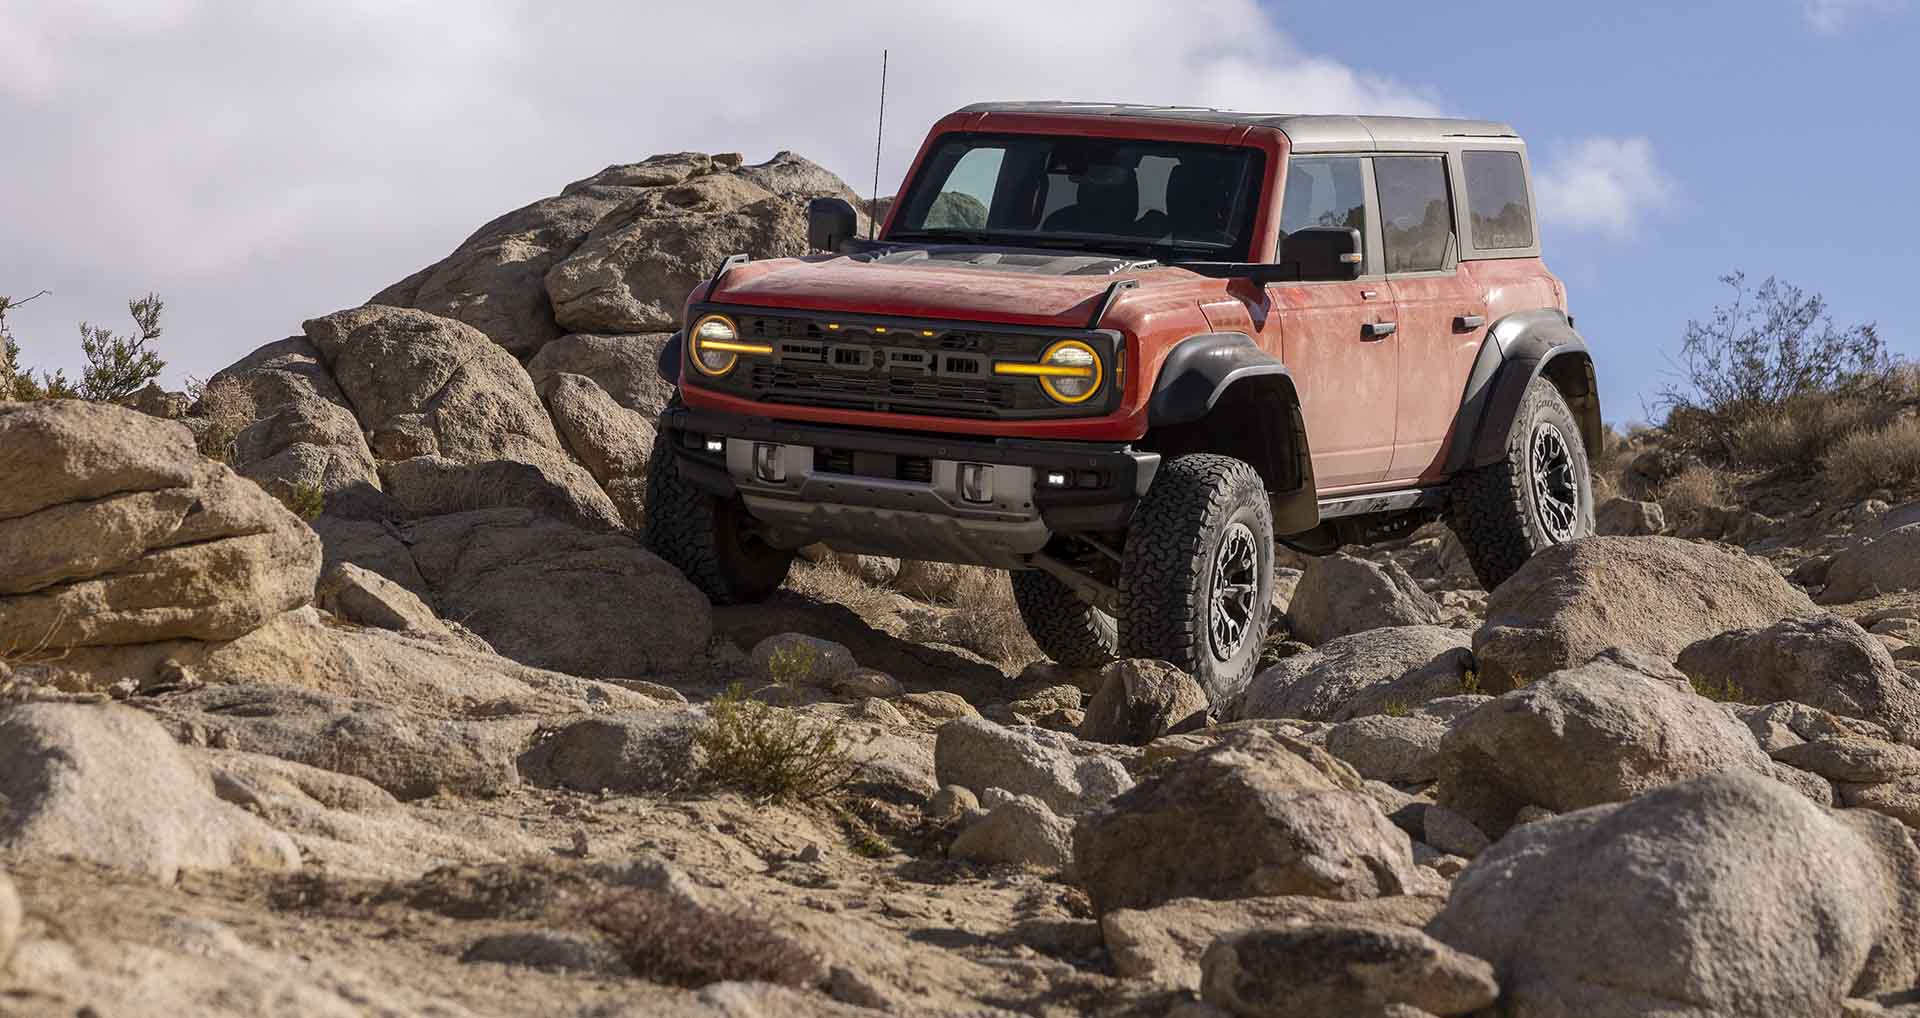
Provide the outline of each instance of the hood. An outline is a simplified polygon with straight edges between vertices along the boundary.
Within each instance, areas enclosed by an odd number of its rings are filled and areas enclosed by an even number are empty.
[[[838,256],[822,259],[792,259],[728,273],[712,301],[753,306],[1082,328],[1115,280],[1190,277],[1186,271],[1165,268],[1149,260],[1089,254],[956,248],[896,250],[876,257]]]

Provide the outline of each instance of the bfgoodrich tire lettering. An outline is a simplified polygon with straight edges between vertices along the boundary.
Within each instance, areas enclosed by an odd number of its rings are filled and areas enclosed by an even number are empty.
[[[723,500],[688,482],[679,472],[672,432],[662,430],[657,436],[650,462],[644,532],[644,541],[648,549],[677,568],[716,604],[754,603],[766,599],[783,583],[795,553],[769,546],[754,533],[744,506],[736,499]]]
[[[1015,601],[1027,629],[1040,649],[1052,660],[1067,667],[1084,668],[1099,667],[1114,660],[1118,646],[1118,625],[1114,618],[1078,597],[1070,588],[1053,576],[1037,570],[1024,570],[1011,573]]]
[[[1577,421],[1561,396],[1546,378],[1532,380],[1509,429],[1502,461],[1460,473],[1451,481],[1446,521],[1459,538],[1480,581],[1489,591],[1517,571],[1533,554],[1548,546],[1594,534],[1594,510],[1586,455]]]
[[[1121,649],[1125,656],[1165,660],[1193,674],[1216,704],[1238,693],[1251,678],[1264,637],[1272,590],[1273,538],[1270,502],[1258,473],[1246,462],[1220,455],[1196,453],[1163,464],[1137,511],[1123,550],[1121,568]],[[1239,636],[1222,647],[1221,631]]]

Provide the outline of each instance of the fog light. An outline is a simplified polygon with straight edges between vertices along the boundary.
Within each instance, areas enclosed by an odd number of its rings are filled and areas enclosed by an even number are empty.
[[[714,454],[723,454],[725,451],[725,442],[723,438],[709,437],[704,440],[704,448],[706,452]]]
[[[772,483],[784,482],[786,476],[782,454],[783,447],[777,444],[755,443],[753,461],[756,475],[760,480]]]
[[[963,500],[972,503],[988,503],[993,501],[994,496],[992,467],[986,464],[964,463],[959,465],[959,480],[960,492]]]
[[[1067,487],[1070,481],[1070,475],[1064,472],[1049,472],[1044,475],[1043,482],[1047,487]]]

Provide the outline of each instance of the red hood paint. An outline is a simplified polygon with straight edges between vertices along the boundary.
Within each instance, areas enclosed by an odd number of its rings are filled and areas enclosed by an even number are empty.
[[[1136,279],[1146,285],[1196,280],[1196,275],[1179,269],[1161,268],[1104,275],[1065,276],[968,267],[875,264],[842,257],[819,259],[785,259],[744,265],[727,274],[717,292],[703,302],[781,308],[1074,328],[1085,328],[1111,283],[1120,279]]]

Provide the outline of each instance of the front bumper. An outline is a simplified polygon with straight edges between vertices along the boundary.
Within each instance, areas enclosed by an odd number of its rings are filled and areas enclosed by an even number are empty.
[[[671,436],[681,475],[720,497],[740,496],[773,544],[794,547],[821,541],[841,551],[1008,567],[1021,566],[1057,533],[1124,530],[1159,466],[1159,455],[1112,443],[956,438],[951,436],[819,426],[710,413],[677,406],[663,414],[658,425]]]

